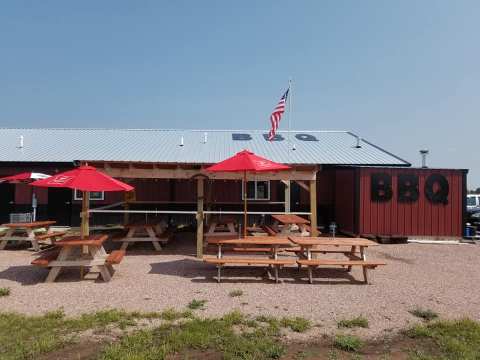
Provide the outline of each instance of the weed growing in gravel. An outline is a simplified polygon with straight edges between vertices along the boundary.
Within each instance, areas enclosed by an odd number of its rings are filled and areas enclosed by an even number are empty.
[[[203,310],[205,305],[207,302],[207,300],[199,300],[193,299],[187,306],[189,309],[194,310],[200,309]]]
[[[427,339],[432,340],[445,359],[478,359],[480,352],[480,323],[466,319],[451,321],[438,321],[414,326],[405,332],[406,335],[415,339]],[[430,354],[429,347],[425,349],[416,349],[419,354]],[[422,359],[418,355],[415,359]]]
[[[364,328],[368,328],[369,324],[368,320],[364,317],[360,316],[357,317],[352,319],[346,319],[340,320],[337,324],[338,328],[355,328],[359,327]]]
[[[10,288],[5,287],[1,287],[3,288],[0,288],[0,297],[9,296],[10,294]]]
[[[288,327],[289,328],[293,331],[298,332],[304,332],[310,329],[312,325],[310,321],[304,318],[300,317],[295,317],[291,318],[285,317],[281,319],[281,325],[286,328]]]
[[[101,360],[144,359],[164,359],[167,355],[180,352],[186,349],[191,349],[200,351],[209,349],[221,352],[224,359],[278,359],[284,354],[284,347],[280,344],[279,339],[272,335],[265,329],[259,328],[247,333],[235,331],[233,327],[245,319],[238,311],[217,319],[194,319],[178,325],[164,325],[152,330],[142,330],[126,336],[119,342],[108,346],[100,358]]]
[[[419,308],[418,307],[414,309],[409,311],[411,314],[426,321],[430,321],[438,318],[438,314],[435,312],[429,309],[425,309]]]
[[[239,297],[243,295],[244,294],[242,290],[238,289],[236,289],[229,292],[229,294],[230,297]]]
[[[363,345],[363,341],[359,338],[355,336],[351,335],[345,335],[339,334],[341,335],[336,335],[334,339],[334,347],[341,350],[351,352],[356,352],[360,350],[360,349]]]

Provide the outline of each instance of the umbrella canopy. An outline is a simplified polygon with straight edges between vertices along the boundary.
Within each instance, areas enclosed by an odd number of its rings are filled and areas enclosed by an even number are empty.
[[[272,172],[286,170],[290,170],[289,166],[277,163],[254,154],[254,153],[247,150],[243,150],[235,155],[209,167],[205,170],[212,172],[244,172],[243,187],[244,211],[244,221],[243,236],[246,237],[247,219],[247,172]]]
[[[259,156],[247,150],[244,150],[229,158],[211,166],[206,169],[207,171],[216,172],[259,172],[278,171],[291,169],[290,167],[282,164],[277,163]]]
[[[44,187],[50,187],[69,188],[84,191],[130,191],[134,189],[132,186],[115,179],[99,171],[95,168],[91,166],[81,166],[75,169],[54,175],[46,179],[38,180],[30,184],[33,186]]]
[[[41,173],[31,172],[25,172],[14,175],[8,176],[9,177],[0,178],[0,183],[4,182],[13,183],[26,183],[37,180],[41,179],[45,179],[50,177],[50,175],[45,174]]]
[[[57,174],[46,179],[38,180],[30,184],[33,186],[42,187],[70,188],[83,191],[82,208],[81,218],[82,217],[81,232],[82,238],[89,234],[88,214],[89,208],[89,193],[92,191],[102,191],[106,192],[115,191],[130,191],[134,189],[132,186],[115,179],[99,171],[94,167],[85,165],[72,170]]]

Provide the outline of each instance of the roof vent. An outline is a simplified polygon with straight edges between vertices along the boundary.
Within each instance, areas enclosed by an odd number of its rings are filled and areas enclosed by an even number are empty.
[[[22,149],[23,149],[24,145],[24,137],[22,134],[19,138],[19,146],[18,144],[17,148]]]
[[[292,146],[292,150],[295,151],[296,150],[296,146],[293,142]]]
[[[204,132],[204,136],[203,143],[206,144],[207,143],[208,133],[206,132]]]
[[[418,152],[420,152],[422,161],[422,168],[428,168],[426,159],[428,154],[429,154],[429,150],[427,149],[422,149]]]
[[[182,135],[180,139],[180,143],[179,146],[183,147],[184,145],[184,136]]]
[[[356,136],[356,143],[355,148],[361,148],[361,138],[358,136]]]

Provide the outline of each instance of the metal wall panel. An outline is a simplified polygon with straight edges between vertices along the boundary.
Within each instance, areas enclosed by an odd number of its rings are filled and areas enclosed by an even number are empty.
[[[392,236],[419,236],[458,237],[462,236],[463,190],[463,170],[433,169],[406,169],[384,168],[360,168],[360,183],[359,230],[360,234],[366,234]],[[447,179],[449,186],[448,204],[434,204],[425,197],[425,182],[430,174],[441,174]],[[392,180],[393,198],[386,202],[377,202],[371,200],[371,174],[380,172],[389,174]],[[398,174],[413,174],[419,177],[419,199],[412,203],[398,202]]]

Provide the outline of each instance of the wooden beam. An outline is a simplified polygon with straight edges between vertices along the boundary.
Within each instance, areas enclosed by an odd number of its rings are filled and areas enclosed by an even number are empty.
[[[318,235],[317,224],[317,209],[316,180],[310,180],[310,210],[311,214],[310,219],[311,232],[311,236],[316,236]]]
[[[302,181],[298,180],[295,180],[295,181],[297,184],[308,192],[310,191],[310,189],[308,185]]]
[[[121,178],[140,178],[175,179],[190,179],[202,175],[211,179],[240,180],[242,179],[242,174],[234,173],[214,173],[208,172],[203,169],[185,169],[181,168],[173,169],[161,169],[157,168],[147,169],[143,169],[132,167],[115,167],[111,166],[107,163],[105,166],[105,172],[112,177]],[[309,171],[298,171],[294,170],[277,172],[259,173],[255,175],[255,179],[260,180],[316,180],[316,169]]]
[[[197,258],[203,258],[203,239],[204,233],[203,235],[204,213],[204,178],[200,177],[197,180],[197,212],[196,216],[197,224],[197,232],[196,236],[197,240]]]

